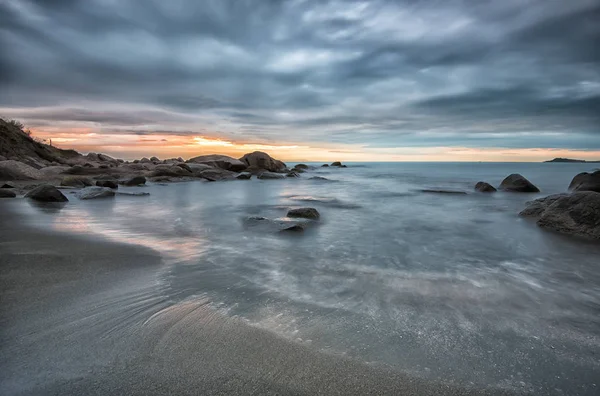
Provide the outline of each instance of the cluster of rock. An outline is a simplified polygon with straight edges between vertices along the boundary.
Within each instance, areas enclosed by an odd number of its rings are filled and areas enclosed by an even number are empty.
[[[308,228],[318,223],[321,214],[315,208],[307,207],[289,209],[285,218],[279,218],[271,219],[259,216],[251,216],[244,219],[244,227],[248,229],[259,229],[263,232],[275,232],[286,233],[290,232],[295,233],[304,231]]]
[[[347,166],[338,161],[336,161],[331,164],[332,165],[327,164],[323,164],[322,167],[330,167],[346,168]]]
[[[512,192],[533,193],[540,192],[539,188],[534,185],[527,179],[523,176],[519,174],[511,174],[504,179],[501,183],[498,189],[486,182],[481,181],[477,183],[474,188],[477,191],[486,193],[495,192],[499,190],[508,192]]]

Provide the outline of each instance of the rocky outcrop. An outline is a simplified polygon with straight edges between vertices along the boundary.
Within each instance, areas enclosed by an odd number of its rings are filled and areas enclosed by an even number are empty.
[[[250,216],[243,219],[243,227],[247,230],[251,230],[256,232],[267,233],[294,232],[301,232],[308,228],[309,226],[317,223],[310,219],[300,218],[281,218],[271,219],[259,216]]]
[[[62,194],[62,192],[55,187],[51,185],[47,184],[43,184],[36,187],[28,192],[25,197],[36,201],[45,202],[66,202],[68,201],[67,197]]]
[[[320,216],[319,212],[314,208],[306,207],[303,208],[298,208],[289,210],[287,214],[287,217],[294,218],[303,218],[317,220],[321,217]]]
[[[150,176],[154,177],[163,176],[173,177],[190,176],[192,175],[191,171],[175,165],[160,164],[162,165],[157,165],[155,169],[151,172]]]
[[[440,194],[459,195],[466,195],[467,193],[463,191],[448,190],[434,189],[421,189],[420,192],[434,194]]]
[[[511,174],[503,180],[499,187],[500,190],[510,192],[516,192],[531,193],[540,192],[540,190],[528,180],[520,174]]]
[[[236,178],[236,173],[228,171],[223,169],[217,168],[211,168],[213,169],[208,169],[197,173],[196,176],[205,179],[209,181],[217,181],[232,180]]]
[[[481,181],[476,184],[474,189],[479,192],[489,193],[490,192],[495,192],[498,190],[497,189],[488,183],[486,182]]]
[[[38,180],[42,179],[43,175],[39,170],[32,167],[22,162],[13,160],[0,161],[0,180]]]
[[[264,180],[268,180],[285,179],[286,175],[283,174],[266,171],[261,173],[256,177],[259,179]]]
[[[152,156],[150,159],[150,161],[155,164],[156,164],[161,162],[159,158],[155,156]]]
[[[321,165],[321,167],[329,167],[329,165],[328,164],[325,164]]]
[[[92,180],[89,179],[84,177],[72,176],[67,176],[62,179],[60,185],[63,186],[82,188],[88,186],[92,186],[93,184]]]
[[[342,163],[338,161],[336,161],[332,163],[331,166],[334,167],[342,167]]]
[[[203,155],[196,157],[192,158],[187,161],[189,163],[204,164],[213,167],[235,172],[242,171],[248,167],[244,162],[234,158],[228,156],[222,155]]]
[[[77,198],[84,200],[103,198],[111,197],[115,197],[115,191],[109,188],[96,186],[91,187],[87,187],[81,190],[76,193]]]
[[[568,188],[569,190],[576,191],[589,191],[600,192],[600,170],[599,170],[592,173],[584,172],[577,175],[573,178]]]
[[[541,198],[531,201],[527,202],[527,206],[524,210],[519,213],[520,216],[527,217],[534,217],[539,216],[552,204],[557,200],[561,198],[570,195],[563,192],[563,194],[556,194]]]
[[[521,214],[538,216],[537,225],[543,228],[565,234],[593,239],[600,240],[600,193],[589,191],[583,191],[570,194],[561,194],[547,197],[541,202],[538,200],[532,202]]]
[[[239,160],[242,162],[248,167],[252,167],[256,168],[263,169],[270,172],[285,172],[287,169],[286,164],[281,161],[274,159],[266,153],[257,151],[250,153],[246,154]]]
[[[185,164],[188,166],[191,171],[193,175],[197,175],[200,172],[207,170],[213,169],[215,168],[211,166],[206,164],[189,163]]]
[[[122,185],[127,186],[134,186],[145,185],[146,181],[146,178],[143,176],[136,176],[132,178],[121,182]]]
[[[298,164],[293,167],[296,169],[301,169],[305,170],[309,169],[309,166],[305,164]]]
[[[98,180],[100,181],[96,181],[96,186],[100,187],[104,187],[114,189],[118,189],[118,185],[117,181],[111,180]]]
[[[0,198],[14,198],[16,197],[16,193],[13,191],[6,189],[4,189],[0,188]]]

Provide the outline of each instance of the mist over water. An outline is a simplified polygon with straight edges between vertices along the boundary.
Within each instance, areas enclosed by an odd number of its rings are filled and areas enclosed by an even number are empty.
[[[43,211],[23,200],[10,203],[33,225],[78,233],[99,234],[112,239],[149,246],[164,254],[166,264],[157,276],[161,291],[173,301],[195,298],[210,299],[214,308],[227,315],[241,317],[249,323],[320,350],[345,355],[374,364],[390,365],[419,376],[529,391],[562,394],[597,394],[600,369],[600,245],[539,230],[532,221],[517,216],[528,200],[565,191],[574,174],[595,169],[592,164],[393,163],[350,164],[346,169],[317,168],[302,175],[301,179],[178,183],[125,189],[149,191],[151,196],[82,201],[69,197],[71,202],[58,211]],[[285,217],[288,207],[314,206],[322,214],[318,225],[300,234],[289,235],[243,225],[247,217],[258,216],[274,219]],[[475,182],[486,181],[497,186],[506,175],[520,172],[543,191],[539,194],[479,194],[472,191]],[[465,191],[467,195],[426,194],[421,189]],[[330,180],[309,180],[316,175]]]

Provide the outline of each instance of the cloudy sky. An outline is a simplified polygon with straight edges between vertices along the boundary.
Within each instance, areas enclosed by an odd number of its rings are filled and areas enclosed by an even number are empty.
[[[39,138],[51,138],[56,145],[87,151],[100,151],[126,158],[157,154],[163,157],[217,152],[235,155],[257,149],[268,151],[285,160],[538,160],[561,156],[600,160],[600,0],[419,1],[415,0],[331,1],[307,0],[0,0],[0,115],[24,121]]]

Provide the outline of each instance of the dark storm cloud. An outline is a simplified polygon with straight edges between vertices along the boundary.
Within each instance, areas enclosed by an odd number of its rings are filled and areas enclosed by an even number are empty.
[[[99,125],[101,131],[134,131],[139,134],[194,134],[206,129],[245,139],[353,143],[374,147],[450,145],[479,146],[599,148],[600,132],[600,5],[597,0],[557,0],[484,2],[451,0],[443,2],[416,1],[220,0],[192,1],[38,0],[0,1],[0,89],[0,109],[35,125],[84,122]]]

